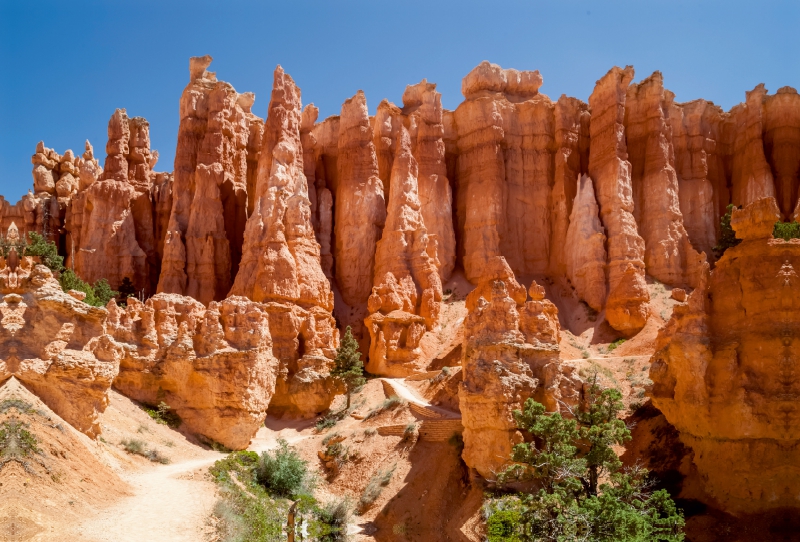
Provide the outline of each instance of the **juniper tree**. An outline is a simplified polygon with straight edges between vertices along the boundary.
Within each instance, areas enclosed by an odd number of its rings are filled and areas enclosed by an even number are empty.
[[[339,379],[345,386],[347,397],[347,409],[351,404],[351,394],[357,388],[363,385],[366,381],[363,375],[363,364],[360,358],[359,346],[357,341],[353,337],[350,326],[348,326],[339,346],[331,375]]]

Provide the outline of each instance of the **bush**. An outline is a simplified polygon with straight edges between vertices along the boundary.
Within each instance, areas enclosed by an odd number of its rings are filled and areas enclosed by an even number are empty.
[[[795,239],[800,238],[800,224],[794,221],[785,223],[779,221],[775,223],[773,231],[773,237],[777,239],[778,238],[788,241],[791,239]]]
[[[12,420],[3,422],[0,426],[0,457],[20,458],[21,457],[30,457],[36,454],[42,454],[41,450],[38,446],[38,442],[34,434],[27,430],[28,425],[12,419]],[[4,463],[0,461],[0,467]]]
[[[622,445],[631,439],[629,428],[617,416],[622,409],[621,395],[617,390],[600,388],[594,383],[590,389],[586,408],[575,411],[575,419],[565,419],[558,413],[546,413],[544,406],[530,399],[526,401],[523,410],[513,411],[518,427],[533,438],[515,446],[511,455],[512,466],[503,471],[497,480],[501,483],[512,480],[534,480],[538,489],[489,501],[485,514],[492,541],[518,540],[533,541],[577,540],[642,542],[651,540],[668,541],[683,541],[684,518],[665,490],[649,492],[648,472],[640,467],[625,471],[613,447]]]
[[[347,399],[346,409],[349,409],[351,405],[351,396],[354,390],[362,386],[366,383],[363,373],[363,364],[360,358],[359,345],[352,335],[350,326],[348,326],[337,352],[334,362],[334,368],[330,371],[331,376],[342,382],[345,388]]]
[[[315,534],[314,540],[321,542],[338,542],[348,540],[347,530],[351,515],[351,506],[350,501],[346,499],[340,500],[333,500],[316,509],[315,514],[322,528]]]
[[[155,449],[150,449],[146,451],[145,456],[148,459],[152,462],[156,462],[162,464],[170,464],[170,459],[162,454],[159,450]]]
[[[278,449],[273,452],[264,452],[261,456],[255,469],[257,481],[273,494],[284,497],[291,497],[310,492],[311,480],[307,462],[302,459],[294,448],[290,447],[285,439],[278,439]]]
[[[84,302],[93,306],[104,307],[118,292],[112,290],[105,279],[100,279],[92,286],[82,280],[70,269],[66,269],[60,275],[59,282],[63,291],[75,290],[83,292],[86,294]]]
[[[46,266],[55,272],[59,272],[64,269],[62,256],[58,255],[58,250],[56,246],[52,241],[48,241],[41,235],[35,232],[29,232],[28,235],[32,243],[26,245],[23,250],[22,256],[38,256],[42,264]]]
[[[627,339],[621,338],[610,343],[607,349],[607,352],[611,353],[612,352],[618,347],[622,345],[626,340]]]
[[[393,409],[399,406],[403,406],[407,404],[407,402],[394,395],[393,395],[383,401],[382,404],[368,412],[364,419],[366,420],[378,415],[383,412],[389,410]]]
[[[164,464],[170,463],[170,460],[159,451],[155,449],[149,449],[144,441],[137,439],[123,439],[120,443],[127,453],[144,457],[153,462]]]
[[[389,469],[383,470],[379,469],[372,477],[362,493],[358,503],[358,509],[362,514],[375,502],[382,492],[384,487],[388,486],[391,480],[396,464]]]
[[[169,426],[171,428],[176,428],[180,426],[182,422],[181,418],[175,412],[171,411],[171,407],[162,400],[156,408],[146,408],[145,411],[150,417],[160,424]]]
[[[718,260],[727,249],[735,246],[741,243],[741,240],[735,237],[735,233],[730,224],[731,220],[732,212],[736,207],[730,203],[727,207],[727,211],[720,219],[720,236],[717,245],[712,248]]]

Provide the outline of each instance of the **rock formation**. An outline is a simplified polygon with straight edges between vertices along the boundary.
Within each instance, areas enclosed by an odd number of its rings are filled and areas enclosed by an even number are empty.
[[[685,228],[693,247],[699,252],[705,253],[709,261],[713,261],[714,255],[713,250],[718,236],[719,216],[723,214],[730,198],[726,179],[721,140],[722,109],[705,100],[696,100],[683,104],[671,104],[669,114],[675,158],[675,168],[678,179],[680,208]]]
[[[559,410],[559,401],[574,405],[578,402],[581,386],[577,378],[571,375],[571,367],[559,365],[559,329],[556,306],[544,299],[544,290],[534,282],[529,290],[533,300],[520,304],[510,297],[503,281],[494,281],[489,302],[482,296],[465,321],[466,341],[462,362],[464,378],[458,394],[464,429],[464,462],[486,479],[493,480],[506,464],[514,444],[523,441],[512,415],[513,410],[521,408],[527,398],[531,398],[545,405],[549,411]]]
[[[7,258],[0,258],[0,382],[14,376],[19,380],[61,417],[77,429],[94,438],[102,432],[97,417],[108,406],[108,391],[118,372],[122,350],[105,331],[106,310],[88,305],[63,292],[49,269],[27,257],[19,259],[14,248]],[[8,240],[19,242],[19,236],[15,226],[9,231]]]
[[[674,155],[669,113],[673,94],[664,90],[661,72],[656,72],[643,81],[628,88],[625,104],[625,126],[626,142],[631,169],[631,178],[634,207],[634,216],[645,244],[644,260],[647,273],[656,279],[670,285],[696,287],[704,260],[694,249],[684,227],[679,198],[679,185],[674,166]]]
[[[334,252],[337,283],[345,303],[351,306],[365,305],[372,289],[375,248],[385,222],[386,210],[383,185],[378,175],[377,157],[372,137],[366,101],[364,93],[360,91],[343,104],[339,124],[338,147],[338,178],[335,189],[335,247]]]
[[[731,166],[732,204],[739,206],[745,206],[761,198],[775,196],[775,189],[772,172],[765,155],[763,137],[764,128],[763,117],[763,104],[767,91],[762,83],[746,94],[746,101],[731,109],[726,125],[731,147]]]
[[[126,308],[119,308],[113,300],[108,304],[107,330],[124,349],[114,387],[127,396],[146,404],[156,405],[163,401],[177,414],[190,432],[233,449],[245,448],[264,420],[269,403],[274,391],[278,363],[273,355],[268,317],[263,307],[244,298],[230,297],[221,302],[211,302],[207,308],[192,298],[171,294],[157,294],[143,303],[130,298]]]
[[[395,376],[410,374],[421,369],[414,364],[420,357],[419,343],[425,330],[431,330],[437,324],[442,296],[442,287],[435,259],[431,255],[436,249],[428,235],[424,222],[418,188],[418,165],[411,152],[411,142],[407,130],[401,126],[392,168],[386,222],[381,239],[377,244],[374,271],[374,286],[368,301],[370,316],[366,318],[365,324],[370,334],[370,353],[367,368],[370,373]]]
[[[553,163],[555,126],[554,105],[547,96],[538,93],[543,80],[538,72],[520,72],[483,62],[465,77],[462,83],[462,92],[466,99],[456,110],[454,118],[458,144],[457,177],[457,207],[459,236],[462,241],[463,263],[467,278],[474,283],[485,280],[487,262],[502,255],[516,274],[545,274],[549,265],[551,187],[554,181]]]
[[[790,218],[798,201],[800,182],[800,96],[792,87],[784,87],[779,89],[775,95],[766,97],[764,101],[763,114],[764,150],[770,164],[775,185],[776,198],[783,217]]]
[[[606,284],[605,269],[607,260],[605,247],[606,237],[599,216],[599,208],[596,201],[592,180],[587,176],[583,176],[578,185],[577,194],[573,202],[564,246],[566,270],[566,275],[580,297],[595,311],[601,311],[605,303],[606,295]]]
[[[651,368],[653,402],[679,431],[681,440],[694,451],[693,461],[710,504],[733,513],[752,513],[781,508],[800,508],[796,488],[800,486],[800,477],[795,466],[800,458],[796,443],[800,440],[800,411],[797,406],[800,389],[794,371],[798,363],[797,340],[800,315],[799,279],[796,270],[800,264],[800,242],[771,239],[773,226],[781,214],[773,198],[763,198],[733,213],[732,226],[743,243],[727,250],[709,276],[707,268],[701,284],[690,296],[687,303],[677,306],[668,325],[660,332]]]
[[[633,67],[622,69],[615,67],[597,82],[589,101],[592,112],[590,128],[591,143],[588,171],[592,179],[600,209],[600,217],[605,227],[608,240],[608,292],[606,302],[606,318],[612,327],[624,333],[634,333],[643,327],[648,316],[649,295],[646,288],[644,259],[645,251],[644,241],[639,235],[633,213],[634,209],[631,179],[631,164],[627,160],[623,123],[625,107],[626,90],[633,77]]]
[[[281,405],[297,414],[313,415],[328,407],[336,388],[328,374],[338,338],[331,314],[334,303],[330,285],[322,270],[320,262],[320,246],[315,239],[307,181],[304,171],[300,126],[302,113],[300,90],[279,65],[274,74],[274,85],[264,132],[256,184],[253,194],[254,208],[246,226],[242,261],[230,295],[242,295],[259,302],[271,302],[270,322],[276,344],[282,337],[288,344],[277,348],[282,369],[274,409]],[[317,389],[318,403],[308,409],[306,405],[294,405],[293,396],[316,394],[302,391],[309,386]]]
[[[248,192],[256,176],[247,168],[258,161],[256,154],[260,149],[261,120],[250,112],[254,99],[253,93],[238,94],[230,84],[217,80],[215,73],[206,71],[212,60],[210,56],[194,57],[190,61],[190,80],[181,97],[179,130],[175,161],[173,203],[165,240],[162,270],[158,285],[159,292],[191,295],[204,303],[222,299],[227,295],[239,266],[248,206]]]

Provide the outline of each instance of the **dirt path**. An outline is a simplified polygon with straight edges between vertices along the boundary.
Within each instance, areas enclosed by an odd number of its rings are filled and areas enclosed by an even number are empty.
[[[382,381],[391,388],[395,395],[413,405],[417,406],[422,410],[422,414],[428,413],[435,418],[460,418],[459,414],[443,408],[431,405],[429,401],[419,396],[417,392],[408,386],[402,379],[396,378],[383,378]]]
[[[199,477],[188,476],[197,469],[205,469],[222,456],[215,453],[206,457],[163,466],[156,466],[124,476],[134,489],[135,494],[100,512],[97,516],[84,521],[77,529],[83,540],[95,542],[140,542],[144,540],[151,542],[198,542],[204,539],[203,528],[216,500],[214,483]]]

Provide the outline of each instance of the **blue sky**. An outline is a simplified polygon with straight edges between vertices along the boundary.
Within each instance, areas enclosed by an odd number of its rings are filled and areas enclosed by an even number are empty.
[[[455,108],[461,100],[460,83],[464,75],[483,59],[508,67],[540,70],[545,81],[541,91],[555,98],[564,93],[587,100],[596,80],[614,65],[633,64],[639,81],[657,69],[663,72],[666,86],[682,101],[703,97],[728,108],[744,99],[744,92],[763,81],[771,92],[785,85],[800,87],[800,2],[630,1],[415,1],[215,1],[156,0],[86,2],[0,1],[0,193],[13,203],[32,185],[30,157],[39,139],[62,154],[68,147],[79,153],[88,137],[103,163],[107,121],[117,106],[150,120],[152,146],[162,157],[156,169],[172,171],[177,134],[179,97],[188,80],[188,57],[209,54],[215,57],[211,69],[241,92],[256,92],[255,114],[265,116],[274,68],[280,63],[301,87],[304,103],[315,102],[322,117],[338,113],[344,100],[363,88],[372,112],[383,97],[399,103],[405,86],[425,78],[438,84],[446,108]]]

